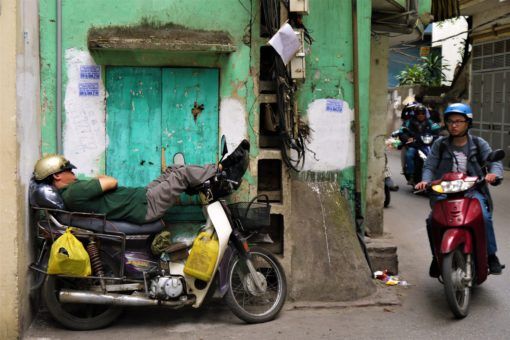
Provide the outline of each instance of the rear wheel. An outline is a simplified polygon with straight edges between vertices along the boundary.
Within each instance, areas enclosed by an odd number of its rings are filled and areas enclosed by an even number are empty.
[[[90,330],[105,327],[115,320],[123,312],[121,307],[110,305],[82,304],[62,304],[59,300],[59,294],[61,289],[81,290],[84,291],[89,290],[94,285],[99,285],[99,282],[94,282],[94,280],[76,278],[62,277],[54,275],[47,275],[42,291],[43,297],[51,316],[64,326],[70,329],[77,330]],[[111,257],[104,253],[100,253],[103,264],[106,277],[107,276],[117,275],[119,265]]]
[[[285,274],[281,265],[272,253],[263,248],[258,247],[254,247],[250,250],[252,263],[256,271],[257,275],[262,287],[257,287],[248,268],[246,261],[237,256],[233,258],[229,267],[228,276],[229,289],[225,297],[225,301],[235,315],[247,323],[260,323],[269,321],[275,318],[282,308],[285,302],[287,293],[287,286]]]
[[[471,292],[470,286],[471,282],[467,281],[466,270],[467,265],[466,260],[466,255],[458,248],[446,255],[443,260],[442,267],[442,276],[444,284],[444,288],[448,304],[455,317],[459,318],[463,318],[468,315]]]

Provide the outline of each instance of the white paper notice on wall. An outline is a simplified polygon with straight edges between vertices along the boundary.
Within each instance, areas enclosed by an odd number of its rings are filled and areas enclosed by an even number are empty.
[[[284,24],[275,34],[268,42],[276,51],[281,57],[285,65],[293,58],[300,48],[301,43],[299,39],[293,29],[289,24]]]
[[[343,110],[343,102],[342,100],[334,99],[327,99],[326,102],[326,111],[335,112],[342,112]]]
[[[99,84],[96,82],[88,82],[84,83],[79,83],[79,96],[99,96]]]
[[[98,80],[100,79],[101,71],[101,66],[99,65],[81,65],[80,68],[80,79],[89,79]]]

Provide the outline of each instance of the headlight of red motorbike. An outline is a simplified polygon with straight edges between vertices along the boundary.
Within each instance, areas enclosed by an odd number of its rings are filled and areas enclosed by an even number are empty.
[[[435,185],[432,186],[432,190],[438,193],[455,193],[465,191],[469,189],[475,185],[476,181],[475,181],[453,180],[455,181],[443,181],[439,184]]]

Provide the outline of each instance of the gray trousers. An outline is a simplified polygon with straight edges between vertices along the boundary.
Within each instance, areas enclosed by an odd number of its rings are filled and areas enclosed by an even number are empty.
[[[217,165],[211,164],[203,167],[194,165],[186,166],[183,165],[169,166],[162,175],[153,181],[146,187],[147,207],[146,221],[153,221],[161,217],[165,214],[166,210],[175,204],[178,198],[187,188],[197,186],[213,176],[217,170]]]

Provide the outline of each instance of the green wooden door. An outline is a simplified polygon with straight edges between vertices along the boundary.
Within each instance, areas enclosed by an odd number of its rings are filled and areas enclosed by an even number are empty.
[[[108,94],[107,101],[107,136],[106,173],[116,178],[122,186],[144,186],[152,179],[157,177],[161,168],[161,156],[159,151],[161,146],[161,69],[155,68],[107,67],[106,81]]]
[[[161,173],[162,158],[167,165],[171,165],[176,154],[182,153],[187,164],[205,164],[217,162],[218,153],[218,69],[115,67],[108,67],[106,71],[107,105],[107,127],[108,145],[106,155],[106,173],[117,178],[121,186],[145,186]],[[197,207],[178,207],[171,210],[173,218],[181,220],[197,218]],[[181,200],[184,205],[196,205],[196,199],[182,195]]]

